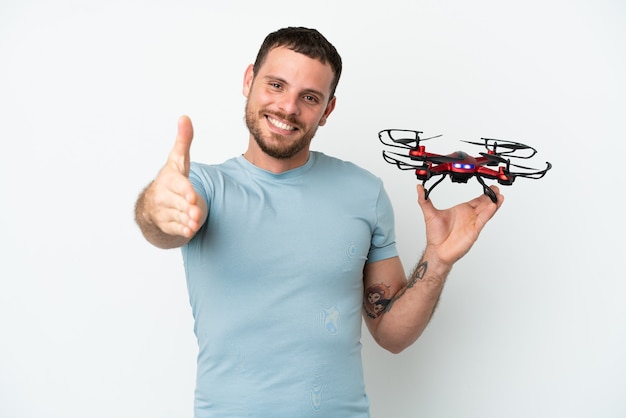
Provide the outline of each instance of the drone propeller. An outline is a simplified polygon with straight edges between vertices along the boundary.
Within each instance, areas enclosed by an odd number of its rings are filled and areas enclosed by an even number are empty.
[[[462,142],[465,142],[474,145],[484,146],[488,151],[492,151],[498,155],[503,154],[510,155],[511,157],[523,159],[528,159],[535,155],[537,152],[534,148],[525,144],[518,142],[506,140],[501,140],[490,138],[480,138],[485,142],[467,141],[463,140]],[[514,155],[511,154],[515,152],[522,150],[531,150],[530,154],[526,156]],[[507,150],[502,152],[498,152],[498,149],[502,149]]]
[[[441,135],[432,136],[427,138],[420,138],[421,131],[401,129],[386,129],[380,131],[378,135],[381,143],[388,146],[403,148],[417,148],[420,142],[443,136]],[[386,142],[382,137],[384,136],[392,142]],[[416,144],[413,146],[410,144]]]
[[[438,135],[437,135],[425,138],[422,138],[419,140],[424,141],[440,137],[444,136],[442,135],[444,134],[440,134]]]
[[[501,163],[506,164],[506,170],[508,171],[510,167],[513,167],[528,170],[532,170],[536,171],[537,169],[516,164],[511,163],[509,159],[506,159],[499,155],[495,154],[487,154],[489,153],[480,152],[479,154],[491,161],[498,163]]]
[[[499,163],[509,164],[509,160],[506,159],[496,154],[491,154],[483,152],[478,153],[481,155],[492,162]]]
[[[420,139],[404,138],[392,139],[393,141],[397,143],[405,145],[409,145],[410,143],[418,141]]]

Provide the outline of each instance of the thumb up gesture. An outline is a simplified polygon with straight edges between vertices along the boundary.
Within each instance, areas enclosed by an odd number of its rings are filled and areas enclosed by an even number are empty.
[[[172,248],[179,247],[187,243],[201,227],[206,218],[207,211],[205,201],[198,196],[189,180],[190,158],[190,149],[193,137],[193,126],[188,116],[181,116],[178,121],[178,130],[174,145],[169,155],[166,163],[157,176],[140,195],[137,201],[135,209],[135,219],[146,239],[157,247],[164,248]]]

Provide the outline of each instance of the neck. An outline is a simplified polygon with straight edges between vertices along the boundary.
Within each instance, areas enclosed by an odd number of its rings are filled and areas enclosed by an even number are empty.
[[[261,150],[253,139],[251,139],[247,150],[243,155],[244,158],[254,165],[262,169],[273,173],[278,174],[300,167],[306,164],[309,158],[309,150],[307,147],[290,158],[276,158],[267,154]]]

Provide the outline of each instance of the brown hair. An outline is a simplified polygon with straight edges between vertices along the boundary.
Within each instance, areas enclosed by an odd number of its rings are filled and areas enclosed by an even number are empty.
[[[331,85],[329,101],[334,96],[342,71],[342,61],[340,56],[336,49],[320,32],[315,29],[300,27],[287,27],[278,30],[267,35],[258,52],[253,69],[256,75],[267,56],[269,51],[277,47],[285,47],[295,52],[303,54],[310,58],[319,60],[321,63],[330,65],[334,73],[334,77]]]

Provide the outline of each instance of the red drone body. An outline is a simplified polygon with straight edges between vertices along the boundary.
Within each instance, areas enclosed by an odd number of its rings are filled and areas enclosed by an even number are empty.
[[[517,177],[523,177],[537,179],[543,177],[553,165],[546,161],[546,168],[542,170],[511,164],[509,157],[523,159],[529,159],[537,153],[535,149],[527,145],[512,141],[481,138],[482,142],[463,141],[471,144],[484,146],[488,152],[480,152],[478,156],[472,156],[462,151],[457,151],[451,154],[443,155],[427,152],[425,146],[419,142],[442,136],[440,135],[424,139],[420,138],[421,131],[397,129],[387,129],[379,132],[379,139],[384,145],[408,150],[407,154],[402,154],[383,150],[383,157],[388,163],[396,165],[400,170],[414,170],[416,176],[424,184],[434,176],[442,176],[426,192],[426,199],[432,190],[436,186],[448,175],[454,183],[467,183],[470,178],[474,177],[482,186],[484,191],[494,203],[498,201],[494,192],[488,187],[483,179],[495,180],[501,185],[511,185]],[[511,171],[511,166],[522,171]]]

